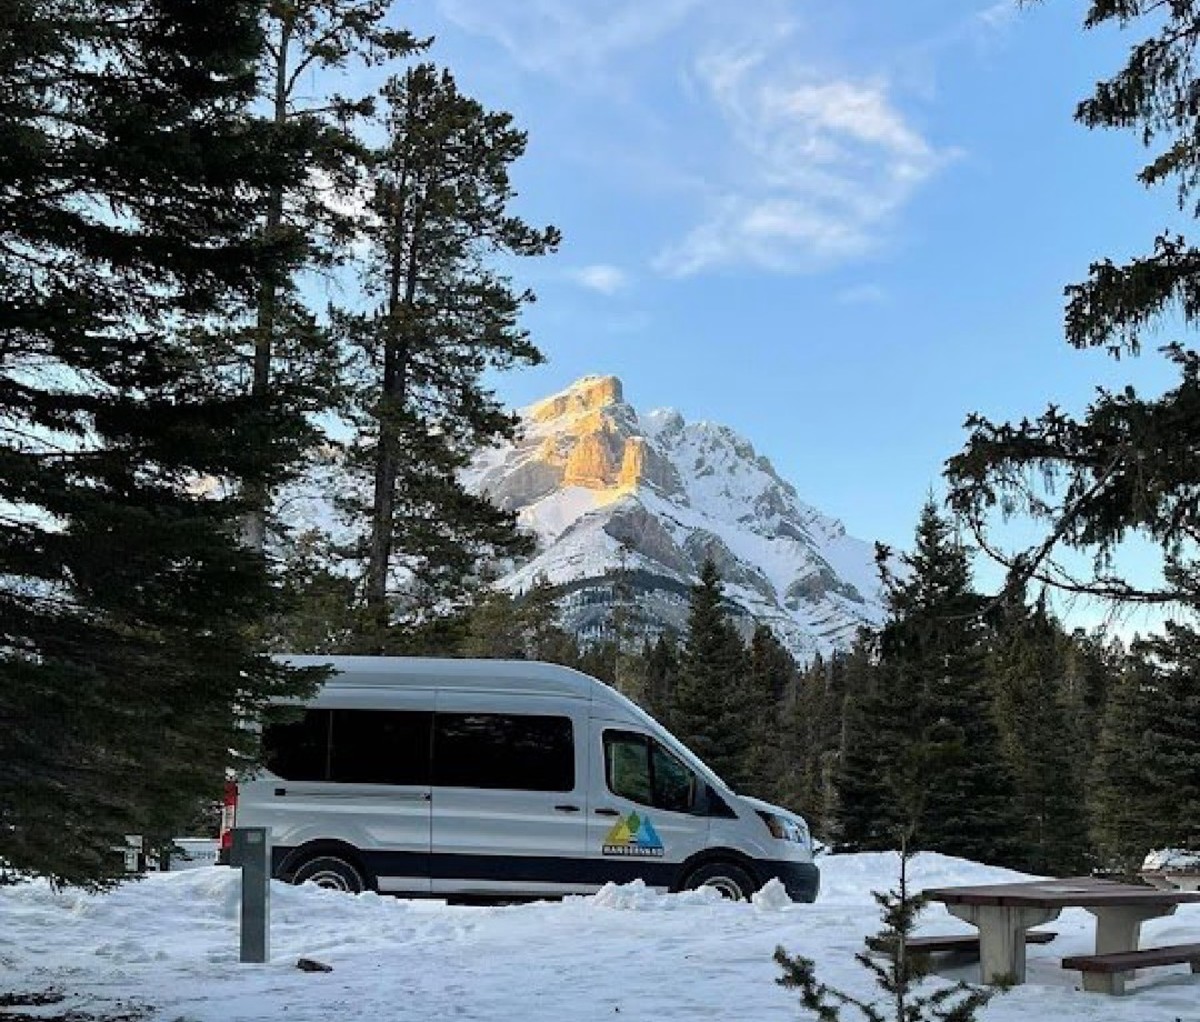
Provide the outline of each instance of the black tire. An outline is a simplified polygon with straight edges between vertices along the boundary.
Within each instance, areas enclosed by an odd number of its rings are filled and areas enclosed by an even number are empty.
[[[303,862],[292,874],[291,882],[296,885],[312,882],[323,888],[357,894],[372,889],[369,879],[358,865],[337,854],[327,853],[317,855]]]
[[[730,862],[715,862],[702,865],[689,875],[683,886],[687,889],[698,889],[702,887],[714,887],[725,897],[731,900],[749,901],[758,886],[746,870]]]

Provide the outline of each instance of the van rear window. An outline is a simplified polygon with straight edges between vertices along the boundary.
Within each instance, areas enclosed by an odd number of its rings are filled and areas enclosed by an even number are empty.
[[[267,725],[263,730],[264,761],[268,770],[286,780],[407,785],[428,785],[432,714],[428,712],[369,710],[308,710],[300,721]]]
[[[574,734],[570,718],[558,716],[438,713],[435,720],[434,737],[434,784],[438,786],[495,789],[546,791],[572,791],[575,786]]]
[[[307,710],[301,719],[284,723],[266,723],[262,735],[265,767],[279,778],[297,781],[317,781],[327,779],[328,771],[330,710]]]

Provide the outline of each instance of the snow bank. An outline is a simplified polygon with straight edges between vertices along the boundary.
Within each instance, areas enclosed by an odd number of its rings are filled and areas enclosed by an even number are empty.
[[[871,891],[895,886],[899,859],[893,854],[822,857],[823,893],[816,905],[794,905],[770,884],[749,904],[726,903],[711,890],[664,896],[640,884],[610,885],[592,897],[508,907],[474,908],[276,885],[272,889],[272,961],[259,967],[237,963],[238,875],[219,867],[155,875],[106,895],[54,891],[42,882],[0,889],[0,990],[33,991],[56,986],[70,996],[56,1011],[73,1009],[101,1015],[119,1002],[150,1006],[153,1019],[194,1022],[372,1020],[467,1019],[532,1022],[609,1020],[798,1019],[795,997],[775,984],[774,947],[815,958],[821,979],[861,996],[871,993],[869,976],[852,958],[879,923]],[[1048,1018],[1061,1022],[1098,1018],[1120,1022],[1167,1022],[1195,1018],[1200,985],[1184,968],[1152,970],[1133,984],[1131,997],[1110,999],[1075,991],[1078,975],[1060,969],[1062,956],[1090,952],[1095,933],[1090,915],[1070,909],[1051,927],[1060,934],[1053,944],[1030,949],[1029,984],[996,999],[982,1017],[999,1022]],[[911,874],[915,887],[1006,881],[1019,875],[930,853],[916,858]],[[1200,939],[1200,906],[1182,906],[1174,917],[1146,924],[1147,944]],[[924,932],[964,932],[966,926],[932,905],[920,925]],[[294,967],[301,955],[333,965],[332,973],[303,973]],[[972,968],[963,966],[944,977],[971,979]]]

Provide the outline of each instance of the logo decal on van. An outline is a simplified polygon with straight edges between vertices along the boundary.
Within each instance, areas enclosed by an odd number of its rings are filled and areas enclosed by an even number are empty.
[[[660,857],[664,855],[663,844],[651,822],[647,817],[641,817],[635,812],[631,812],[628,817],[618,820],[606,836],[602,849],[603,855],[646,857]]]

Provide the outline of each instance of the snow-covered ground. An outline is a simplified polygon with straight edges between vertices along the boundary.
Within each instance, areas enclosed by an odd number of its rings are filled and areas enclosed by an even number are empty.
[[[822,858],[824,892],[815,905],[793,905],[769,889],[752,904],[725,903],[709,891],[662,897],[637,885],[609,888],[594,897],[508,907],[473,908],[276,885],[272,892],[272,961],[267,965],[240,965],[237,960],[238,874],[220,866],[152,876],[106,895],[53,892],[42,883],[0,889],[0,993],[60,988],[68,997],[58,1006],[20,1010],[53,1015],[72,1009],[98,1016],[143,1004],[152,1020],[193,1022],[481,1019],[502,1022],[587,1022],[591,1020],[788,1020],[802,1017],[793,994],[776,986],[775,945],[815,958],[822,980],[862,996],[871,990],[868,975],[851,957],[879,924],[870,892],[894,884],[897,856],[866,854]],[[1067,910],[1052,927],[1061,935],[1052,944],[1029,949],[1029,984],[996,998],[982,1016],[995,1022],[1103,1019],[1124,1022],[1171,1022],[1200,1019],[1200,981],[1183,966],[1149,971],[1124,999],[1076,991],[1077,974],[1060,969],[1063,955],[1091,951],[1093,921],[1083,910]],[[931,854],[918,857],[914,865],[917,886],[996,882],[1017,878],[1009,872]],[[1145,926],[1145,944],[1200,940],[1200,904]],[[964,927],[936,905],[927,909],[922,932],[958,932]],[[302,955],[333,965],[332,973],[305,973],[294,967]],[[971,979],[970,966],[948,975]]]

